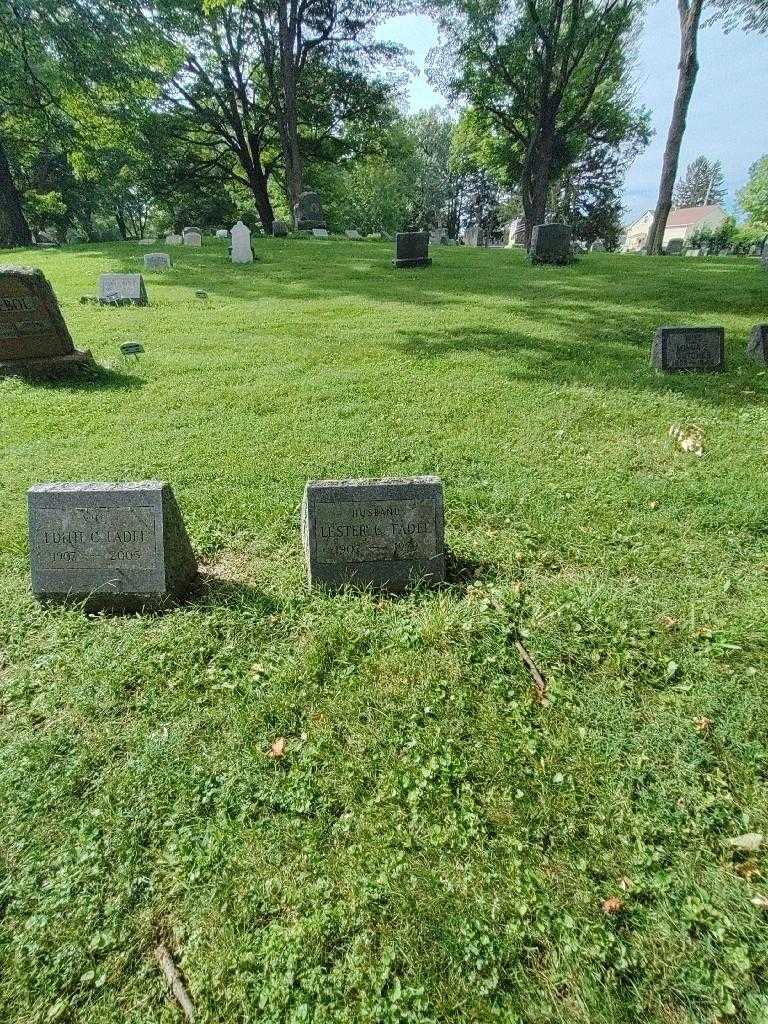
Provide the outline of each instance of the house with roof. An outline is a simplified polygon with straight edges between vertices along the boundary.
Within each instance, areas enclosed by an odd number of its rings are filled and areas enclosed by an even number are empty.
[[[728,216],[720,205],[705,205],[701,206],[679,208],[670,212],[664,234],[663,245],[665,249],[670,242],[679,240],[685,245],[698,230],[704,226],[714,231],[721,226]],[[635,252],[643,250],[653,219],[654,211],[649,210],[626,228],[623,251]]]

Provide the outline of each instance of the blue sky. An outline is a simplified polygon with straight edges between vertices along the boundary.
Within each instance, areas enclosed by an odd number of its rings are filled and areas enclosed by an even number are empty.
[[[729,194],[726,205],[730,212],[737,212],[736,192],[746,180],[750,164],[768,152],[768,37],[738,32],[725,34],[716,26],[701,30],[699,49],[700,70],[689,112],[688,124],[681,154],[681,169],[699,154],[722,161]],[[655,135],[648,148],[636,161],[628,174],[625,192],[627,222],[655,205],[662,157],[676,85],[679,35],[675,0],[659,0],[648,12],[638,47],[638,63],[635,79],[638,101],[651,110]],[[445,99],[431,88],[423,71],[427,52],[438,40],[434,24],[426,16],[410,15],[392,19],[381,29],[380,36],[400,42],[414,52],[411,59],[421,73],[413,77],[407,90],[412,111],[445,104]]]

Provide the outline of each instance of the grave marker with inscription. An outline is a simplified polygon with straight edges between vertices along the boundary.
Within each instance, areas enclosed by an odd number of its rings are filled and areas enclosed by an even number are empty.
[[[153,271],[163,271],[171,268],[171,259],[168,254],[158,252],[148,254],[144,256],[144,265],[145,269]]]
[[[202,234],[198,228],[187,227],[182,231],[183,244],[188,247],[202,247]]]
[[[406,232],[398,232],[395,237],[396,254],[392,265],[397,268],[426,267],[432,265],[432,259],[428,256],[430,236],[428,231],[410,231]]]
[[[667,327],[658,328],[655,335],[651,355],[651,362],[654,367],[665,372],[699,371],[706,372],[720,371],[724,369],[724,329],[720,327]]]
[[[179,509],[169,485],[159,480],[130,483],[65,483],[36,485],[28,490],[31,573],[33,593],[41,599],[63,600],[67,598],[100,607],[144,607],[183,597],[198,577],[196,562]]]
[[[253,253],[251,245],[251,230],[240,220],[231,228],[231,261],[234,263],[248,263],[253,262]]]
[[[165,236],[165,241],[166,245],[174,245],[178,246],[183,244],[183,235],[174,233],[170,233]]]
[[[754,327],[751,333],[747,348],[747,355],[751,360],[768,366],[768,324],[762,324]]]
[[[106,273],[99,276],[99,303],[109,305],[135,305],[144,306],[148,304],[148,299],[142,275],[137,273]]]
[[[401,590],[419,579],[434,584],[445,579],[443,488],[439,477],[426,477],[315,481],[307,483],[302,506],[302,536],[310,586],[340,586],[347,583],[391,590]]]
[[[39,269],[15,266],[2,266],[0,270],[0,376],[16,375],[29,376],[53,376],[62,375],[86,365],[94,365],[90,351],[76,350],[51,286]]]

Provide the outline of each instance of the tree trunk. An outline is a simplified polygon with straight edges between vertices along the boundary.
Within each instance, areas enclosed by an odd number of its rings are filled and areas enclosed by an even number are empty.
[[[536,130],[536,143],[530,149],[529,155],[524,164],[521,185],[521,195],[525,217],[525,249],[530,249],[534,225],[545,223],[550,172],[554,142],[555,116],[551,111],[545,110],[540,117]]]
[[[128,232],[126,221],[123,213],[119,208],[115,212],[115,217],[121,239],[126,241]]]
[[[697,48],[697,38],[703,0],[678,0],[681,37],[678,83],[663,161],[659,192],[653,221],[646,242],[646,252],[650,255],[661,254],[668,216],[671,209],[673,189],[677,175],[680,151],[685,129],[688,109],[698,71]]]
[[[267,175],[262,171],[260,160],[256,160],[247,168],[249,187],[255,203],[263,229],[267,235],[271,235],[274,219],[274,213],[268,193]]]
[[[302,191],[303,178],[302,163],[298,138],[298,125],[296,68],[294,50],[296,39],[296,13],[292,2],[290,19],[286,10],[286,4],[283,0],[278,5],[281,70],[282,85],[281,136],[285,166],[286,189],[290,206],[292,210]]]
[[[21,195],[13,179],[12,173],[2,141],[0,139],[0,242],[5,246],[27,246],[32,244],[32,234],[24,212]]]

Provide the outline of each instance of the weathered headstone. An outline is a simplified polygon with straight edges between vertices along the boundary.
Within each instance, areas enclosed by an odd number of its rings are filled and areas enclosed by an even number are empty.
[[[147,246],[155,244],[158,240],[155,238],[143,238],[138,240],[138,244],[143,246]]]
[[[359,240],[361,237],[360,232],[356,229],[348,229],[344,231],[346,238],[353,240]]]
[[[174,245],[178,246],[183,244],[183,235],[174,233],[170,233],[165,236],[165,244],[171,246],[169,245]]]
[[[672,239],[667,244],[665,248],[666,255],[679,255],[683,253],[684,247],[684,239]]]
[[[143,306],[148,304],[148,300],[144,282],[142,275],[137,273],[106,273],[99,276],[99,303],[109,305],[138,305]]]
[[[65,374],[85,365],[94,365],[90,351],[76,350],[51,286],[40,270],[26,267],[2,266],[0,270],[0,375],[56,376]]]
[[[251,246],[251,234],[250,230],[242,221],[238,221],[231,229],[231,259],[233,263],[248,263],[253,262],[253,254]]]
[[[700,254],[700,250],[695,248],[691,248],[686,250],[684,254],[687,257],[698,257]]]
[[[196,562],[182,517],[169,484],[159,481],[127,483],[57,483],[37,485],[28,490],[30,553],[33,592],[40,598],[59,600],[67,598],[102,607],[148,606],[183,597],[198,576]]]
[[[311,230],[315,228],[325,228],[326,224],[318,193],[309,191],[301,194],[297,202],[294,206],[294,222],[297,230]]]
[[[229,233],[228,229],[217,229],[215,233],[215,237],[221,239],[229,239]]]
[[[165,253],[161,253],[157,252],[148,254],[144,256],[144,265],[145,269],[153,271],[161,271],[170,269],[171,265],[171,259],[169,255]]]
[[[754,327],[751,333],[747,348],[747,355],[751,360],[768,366],[768,324],[762,324]]]
[[[307,483],[302,506],[302,535],[310,585],[338,586],[347,583],[399,591],[415,580],[437,583],[445,579],[443,487],[438,476],[408,478],[314,481]]]
[[[590,251],[595,252],[601,252],[605,251],[605,245],[603,241],[599,239],[595,239],[590,246]]]
[[[324,228],[312,228],[312,234],[314,238],[328,239],[329,235],[328,231]]]
[[[569,264],[573,259],[571,245],[571,226],[564,224],[553,224],[534,225],[529,252],[529,259],[534,263],[542,263],[558,265]]]
[[[184,245],[190,247],[202,247],[202,234],[197,229],[191,228],[185,228],[182,234]]]
[[[395,237],[395,257],[392,262],[395,268],[426,267],[432,265],[432,260],[429,256],[429,233],[425,231],[410,231],[408,232],[398,232]]]
[[[651,361],[654,367],[665,372],[699,371],[708,372],[724,370],[724,329],[720,327],[677,327],[667,326],[657,328],[652,348]]]
[[[273,237],[287,237],[288,233],[288,226],[283,220],[274,220],[272,226],[272,233]]]

